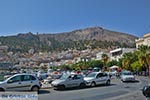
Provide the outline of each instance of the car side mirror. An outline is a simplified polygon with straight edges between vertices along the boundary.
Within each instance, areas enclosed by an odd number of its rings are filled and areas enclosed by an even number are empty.
[[[7,83],[13,83],[13,80],[8,80]]]

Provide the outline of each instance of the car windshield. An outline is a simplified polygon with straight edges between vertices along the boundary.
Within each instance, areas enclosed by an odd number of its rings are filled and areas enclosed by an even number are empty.
[[[134,75],[132,73],[128,72],[124,73],[122,74],[124,75]]]
[[[96,73],[91,73],[86,76],[87,77],[95,77],[96,75]]]
[[[69,76],[69,74],[64,74],[58,79],[63,80],[64,80],[68,78]]]

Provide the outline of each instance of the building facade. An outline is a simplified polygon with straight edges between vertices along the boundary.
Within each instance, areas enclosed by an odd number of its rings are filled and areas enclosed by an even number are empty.
[[[136,48],[139,48],[140,45],[145,45],[150,46],[150,33],[148,33],[144,35],[143,38],[140,38],[135,40],[136,44]]]
[[[130,52],[134,53],[133,52],[137,49],[135,48],[117,48],[117,49],[110,51],[110,56],[111,54],[110,60],[117,60],[118,61],[121,57],[122,59],[123,54]]]

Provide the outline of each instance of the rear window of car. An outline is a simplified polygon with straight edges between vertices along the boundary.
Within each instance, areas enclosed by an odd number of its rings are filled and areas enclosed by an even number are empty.
[[[35,80],[37,79],[33,76],[29,76],[31,77],[31,80]]]
[[[30,75],[22,75],[22,81],[27,81],[36,80],[36,78],[34,76]]]
[[[124,73],[124,75],[132,75],[132,73]]]
[[[22,81],[30,81],[30,76],[28,75],[22,75]]]
[[[75,75],[74,74],[73,79],[81,79],[82,76],[80,75]]]
[[[124,72],[123,75],[134,75],[130,72]]]
[[[86,76],[87,77],[95,77],[96,75],[96,73],[91,73]]]
[[[107,73],[103,73],[103,76],[108,76],[108,74]]]
[[[95,77],[98,78],[108,76],[108,74],[106,73],[100,73]]]

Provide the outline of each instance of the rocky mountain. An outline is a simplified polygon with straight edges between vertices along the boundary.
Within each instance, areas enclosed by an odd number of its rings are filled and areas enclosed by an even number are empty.
[[[7,45],[9,48],[9,50],[26,52],[27,51],[32,48],[33,48],[38,51],[48,51],[59,50],[59,51],[68,49],[69,48],[77,49],[81,50],[89,48],[95,49],[93,48],[105,48],[105,49],[109,48],[122,47],[135,47],[135,40],[137,37],[132,35],[120,32],[111,31],[111,30],[104,29],[101,27],[91,27],[89,28],[88,28],[76,30],[69,32],[59,33],[55,34],[51,33],[44,34],[42,33],[34,34],[30,32],[25,34],[18,34],[17,36],[13,36],[1,37],[0,38],[1,45]]]
[[[43,40],[43,39],[47,39],[46,40],[50,38],[53,38],[60,41],[66,41],[70,40],[74,41],[83,40],[95,40],[100,41],[98,40],[105,41],[115,41],[129,43],[134,43],[136,38],[135,36],[124,33],[112,31],[105,29],[104,29],[100,27],[90,27],[92,28],[81,29],[70,32],[55,34],[41,34],[40,33],[39,38]]]

